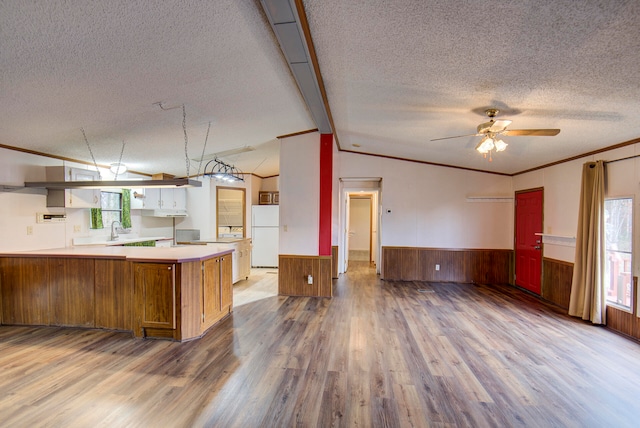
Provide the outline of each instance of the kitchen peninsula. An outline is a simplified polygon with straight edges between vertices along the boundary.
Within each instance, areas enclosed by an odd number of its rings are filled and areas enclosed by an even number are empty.
[[[8,253],[0,253],[0,324],[81,327],[131,331],[135,337],[149,337],[184,341],[200,337],[211,327],[232,311],[232,250],[214,245],[160,248],[154,247],[76,247]]]

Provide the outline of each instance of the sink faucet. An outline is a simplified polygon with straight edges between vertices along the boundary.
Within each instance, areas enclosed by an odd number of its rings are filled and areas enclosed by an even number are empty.
[[[122,225],[119,221],[115,220],[117,221],[113,221],[111,225],[111,232],[110,241],[114,241],[117,240],[118,236],[119,236],[115,227],[116,223],[121,227],[122,227]]]

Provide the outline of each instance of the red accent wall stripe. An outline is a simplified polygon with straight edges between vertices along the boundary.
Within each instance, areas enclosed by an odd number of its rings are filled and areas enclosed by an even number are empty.
[[[319,206],[319,256],[330,256],[332,251],[331,244],[332,232],[331,234],[332,216],[332,172],[333,150],[333,134],[321,134],[320,139],[320,189],[319,193],[320,197]]]

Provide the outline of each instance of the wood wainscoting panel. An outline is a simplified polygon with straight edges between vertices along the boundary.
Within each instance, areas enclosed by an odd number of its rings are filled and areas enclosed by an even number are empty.
[[[638,286],[637,282],[638,278],[634,276],[633,278],[632,303],[632,310],[631,312],[619,309],[616,307],[611,305],[607,307],[606,316],[607,327],[625,335],[635,338],[636,340],[640,340],[640,318],[637,316],[638,312],[637,300]]]
[[[405,281],[420,280],[421,276],[419,269],[419,256],[417,248],[409,247],[382,247],[382,278],[386,279],[401,280]]]
[[[446,282],[470,282],[465,268],[467,260],[467,255],[465,251],[457,251],[437,249],[419,249],[419,280],[423,281]]]
[[[468,250],[468,256],[472,259],[467,264],[468,268],[471,273],[469,277],[471,282],[487,284],[509,284],[511,279],[509,275],[510,273],[510,266],[512,259],[513,250],[497,250]]]
[[[133,284],[130,278],[130,270],[131,263],[124,260],[108,259],[95,259],[95,327],[119,330],[125,330],[129,331],[133,330]]]
[[[573,263],[549,258],[543,258],[543,272],[541,297],[563,308],[568,309],[570,296],[573,271]]]
[[[0,289],[2,305],[2,324],[38,325],[48,325],[50,321],[49,308],[48,259],[39,257],[29,258],[8,258],[0,258]]]
[[[95,326],[95,293],[94,289],[95,273],[95,266],[94,259],[80,258],[49,258],[49,280],[51,325],[91,327]]]
[[[339,247],[337,246],[332,246],[331,266],[332,278],[337,280],[339,276],[338,271],[338,267]]]
[[[382,252],[383,267],[382,265],[383,279],[388,280],[417,281],[452,282],[468,282],[502,284],[510,283],[513,259],[512,250],[496,249],[447,249],[400,247],[383,247]],[[435,270],[438,264],[439,270]]]
[[[332,297],[331,263],[331,258],[327,256],[309,256],[287,255],[279,255],[278,282],[278,295],[293,296],[322,297]],[[310,274],[313,279],[313,284],[308,284],[308,277]]]
[[[324,297],[332,297],[333,282],[332,280],[333,276],[332,271],[332,258],[325,256],[319,256],[318,260],[319,270],[318,269],[319,277],[319,282],[318,286],[319,296]]]

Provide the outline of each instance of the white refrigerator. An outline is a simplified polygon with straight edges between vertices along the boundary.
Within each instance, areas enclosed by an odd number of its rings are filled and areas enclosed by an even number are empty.
[[[254,205],[252,208],[252,255],[251,263],[252,267],[278,267],[279,243],[279,205]]]

